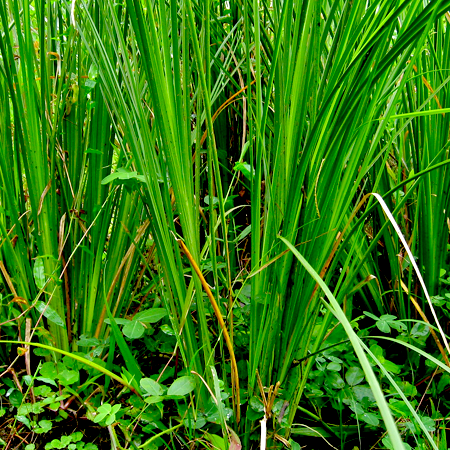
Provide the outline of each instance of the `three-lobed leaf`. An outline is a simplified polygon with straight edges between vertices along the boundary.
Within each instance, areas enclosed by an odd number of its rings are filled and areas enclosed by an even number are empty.
[[[120,404],[116,404],[112,406],[108,403],[105,403],[98,407],[96,416],[94,418],[94,423],[98,423],[105,419],[105,424],[108,426],[115,422],[115,417],[116,413],[120,410],[121,406]]]

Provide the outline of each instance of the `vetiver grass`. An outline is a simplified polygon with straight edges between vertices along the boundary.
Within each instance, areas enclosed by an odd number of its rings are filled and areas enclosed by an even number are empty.
[[[49,311],[55,311],[64,325],[48,320],[48,335],[41,327],[41,339],[63,350],[78,350],[77,341],[82,336],[104,340],[106,329],[101,320],[105,297],[110,303],[110,308],[116,313],[125,313],[133,294],[140,255],[134,248],[135,244],[144,246],[149,232],[138,192],[128,191],[125,185],[102,184],[102,180],[111,172],[111,166],[122,165],[124,155],[117,146],[116,136],[107,107],[103,100],[94,67],[81,46],[75,30],[67,28],[63,19],[67,12],[59,5],[42,2],[19,9],[18,2],[0,4],[2,30],[9,30],[2,39],[1,50],[3,61],[15,60],[15,64],[4,66],[2,89],[9,102],[4,109],[2,132],[3,217],[2,221],[4,269],[2,274],[18,300],[14,303],[24,310],[38,300],[50,308],[43,314],[49,317]],[[29,313],[37,326],[41,310],[32,307]]]
[[[41,324],[34,300],[44,301],[64,323],[62,327],[46,313],[48,332],[39,327],[39,340],[67,351],[80,351],[79,338],[105,343],[111,369],[116,341],[136,382],[143,374],[113,319],[127,315],[145,275],[154,306],[165,306],[186,369],[200,375],[214,392],[215,369],[230,389],[233,414],[227,424],[239,434],[246,449],[255,423],[247,417],[248,400],[262,387],[280,385],[278,397],[289,401],[289,425],[277,435],[270,433],[270,446],[289,438],[314,359],[307,357],[322,348],[335,316],[347,332],[377,400],[394,448],[402,448],[401,438],[359,338],[352,329],[353,298],[366,303],[366,309],[378,314],[391,312],[391,296],[400,317],[409,318],[415,311],[407,299],[416,279],[412,271],[405,272],[404,251],[396,233],[371,199],[361,206],[364,195],[373,191],[384,197],[425,270],[425,280],[433,294],[446,253],[448,197],[448,115],[439,110],[447,106],[447,2],[366,2],[322,1],[168,2],[148,0],[49,2],[0,3],[2,75],[0,88],[5,99],[0,130],[1,170],[3,184],[1,222],[4,290],[15,297],[17,306],[8,308],[8,319],[27,309],[34,326]],[[245,291],[250,295],[248,344],[241,345],[245,324],[233,318],[240,315],[240,295]],[[202,382],[198,382],[194,408],[203,409],[211,395]],[[248,379],[238,375],[247,362]],[[322,305],[329,311],[318,321]],[[431,108],[429,116],[414,115]],[[222,415],[223,434],[229,433]],[[235,365],[235,353],[244,359]]]

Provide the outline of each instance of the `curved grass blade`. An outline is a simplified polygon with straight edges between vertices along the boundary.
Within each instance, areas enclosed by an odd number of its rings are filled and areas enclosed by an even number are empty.
[[[379,408],[393,445],[398,450],[404,448],[400,435],[380,386],[363,349],[361,341],[354,331],[345,314],[332,293],[316,271],[312,267],[291,243],[281,236],[279,238],[291,251],[312,277],[318,284],[325,294],[329,301],[326,305],[340,322],[347,334],[364,371],[367,381],[371,388]]]
[[[29,342],[12,340],[0,340],[0,343],[7,344],[13,344],[38,347],[67,356],[77,361],[87,365],[99,371],[105,375],[115,380],[124,386],[128,388],[134,393],[140,396],[140,393],[123,378],[117,375],[105,368],[87,359],[75,354],[50,346],[43,344],[33,342]]]

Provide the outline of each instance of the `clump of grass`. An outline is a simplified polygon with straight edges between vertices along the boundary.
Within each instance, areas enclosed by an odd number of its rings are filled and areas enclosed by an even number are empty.
[[[211,366],[220,364],[220,377],[229,388],[233,415],[229,423],[244,434],[247,448],[255,422],[244,408],[260,386],[279,386],[279,398],[289,402],[287,426],[273,434],[273,446],[288,438],[316,355],[329,335],[334,315],[346,330],[372,389],[395,449],[403,444],[364,349],[350,324],[354,314],[364,303],[376,314],[388,313],[392,304],[403,320],[414,314],[406,298],[417,278],[397,257],[403,245],[370,200],[365,207],[359,202],[370,191],[383,196],[425,269],[425,281],[433,293],[446,257],[447,165],[447,79],[444,68],[448,50],[446,2],[418,3],[316,1],[170,2],[53,2],[0,3],[2,76],[0,90],[5,101],[0,127],[0,169],[4,185],[0,210],[3,292],[16,301],[3,315],[18,325],[8,330],[11,338],[21,337],[24,318],[29,318],[39,339],[65,351],[81,351],[90,338],[109,352],[108,366],[111,370],[116,342],[136,383],[143,375],[120,321],[140,309],[165,307],[185,369],[200,375],[204,381],[196,386],[195,405],[203,409],[217,385]],[[248,362],[247,377],[240,376],[235,353]],[[232,440],[222,416],[222,433]],[[407,290],[399,288],[407,274]],[[319,318],[324,304],[329,310]]]

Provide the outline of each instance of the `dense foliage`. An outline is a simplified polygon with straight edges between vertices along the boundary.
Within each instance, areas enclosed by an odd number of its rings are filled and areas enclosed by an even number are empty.
[[[182,448],[312,448],[329,445],[335,448],[448,449],[446,433],[450,403],[445,397],[450,379],[449,346],[445,335],[450,315],[449,209],[450,51],[450,1],[232,0],[221,2],[205,0],[4,0],[0,2],[0,333],[0,444],[6,448],[131,449]]]

